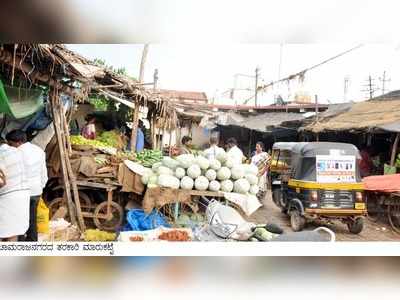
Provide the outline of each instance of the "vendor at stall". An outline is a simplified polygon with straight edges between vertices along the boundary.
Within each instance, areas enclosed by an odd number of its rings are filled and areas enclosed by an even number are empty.
[[[227,140],[227,155],[233,159],[235,164],[242,164],[245,157],[243,154],[242,150],[237,146],[237,140],[234,138],[232,137]]]
[[[7,134],[6,138],[9,145],[20,150],[23,156],[23,160],[30,196],[30,201],[29,228],[26,234],[26,237],[20,237],[27,241],[38,241],[37,222],[37,209],[38,203],[48,179],[46,161],[46,154],[41,148],[27,141],[26,133],[20,130],[14,130]]]
[[[24,163],[23,164],[24,159],[21,151],[0,141],[0,170],[2,170],[4,177],[3,186],[0,186],[0,241],[17,241],[18,236],[25,234],[29,226],[29,189],[26,180],[27,178]]]
[[[96,139],[96,129],[95,125],[96,119],[93,115],[87,115],[87,117],[85,119],[86,123],[81,132],[81,134],[84,138],[93,140]]]
[[[257,166],[259,171],[258,174],[259,180],[259,184],[258,182],[260,192],[259,196],[263,197],[265,195],[267,188],[267,179],[268,171],[271,159],[270,155],[266,152],[265,153],[265,148],[264,143],[260,141],[256,143],[256,148],[254,154],[251,159],[251,164]]]
[[[180,154],[191,154],[192,152],[192,138],[188,136],[184,136],[181,141],[182,144],[180,150]]]
[[[367,148],[365,148],[360,151],[361,159],[359,166],[360,168],[361,177],[366,177],[371,175],[371,172],[373,167],[373,163],[370,156],[369,152]]]
[[[136,137],[136,146],[135,150],[137,154],[138,153],[144,150],[145,142],[145,138],[144,133],[145,129],[143,121],[139,120]],[[131,137],[132,131],[133,130],[129,129],[126,131],[127,139],[128,139],[127,150],[130,151],[131,149]]]
[[[213,135],[210,139],[210,147],[205,150],[204,153],[207,159],[215,159],[219,153],[223,153],[224,151],[222,148],[218,147],[218,138],[214,136]]]

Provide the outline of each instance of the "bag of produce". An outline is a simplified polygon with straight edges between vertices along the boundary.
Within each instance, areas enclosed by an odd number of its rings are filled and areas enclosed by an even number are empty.
[[[40,199],[37,206],[37,216],[36,220],[37,224],[37,232],[46,234],[49,233],[49,210],[44,201],[41,197]]]

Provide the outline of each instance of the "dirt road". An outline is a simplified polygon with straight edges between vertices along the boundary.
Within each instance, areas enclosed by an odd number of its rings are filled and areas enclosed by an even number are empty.
[[[389,224],[384,221],[379,223],[374,223],[366,219],[364,229],[360,234],[356,235],[349,233],[346,225],[340,222],[335,221],[333,224],[318,224],[314,223],[308,224],[304,230],[312,230],[320,226],[325,226],[333,230],[336,234],[336,239],[339,241],[400,241],[400,236],[392,231]],[[286,232],[292,232],[288,216],[284,215],[276,205],[272,201],[270,193],[269,192],[263,202],[264,206],[257,210],[251,217],[249,221],[256,223],[265,223],[269,222],[274,223],[282,227]]]

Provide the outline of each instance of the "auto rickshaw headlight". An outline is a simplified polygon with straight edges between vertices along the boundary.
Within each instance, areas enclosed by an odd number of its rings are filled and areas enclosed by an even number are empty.
[[[310,191],[310,201],[315,202],[319,201],[318,200],[318,192],[316,191]]]
[[[358,202],[363,202],[363,193],[361,192],[356,192],[355,195],[355,201]]]

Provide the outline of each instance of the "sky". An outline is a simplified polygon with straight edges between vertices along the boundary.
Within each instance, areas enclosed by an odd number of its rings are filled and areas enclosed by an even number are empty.
[[[126,67],[130,75],[138,77],[142,49],[145,42],[150,44],[145,73],[146,82],[152,82],[154,69],[159,69],[159,88],[207,92],[208,98],[220,103],[242,103],[254,95],[254,78],[238,76],[234,100],[229,98],[229,89],[234,88],[234,77],[237,73],[254,76],[256,67],[260,68],[260,85],[300,71],[362,43],[363,47],[313,70],[307,72],[303,83],[293,81],[279,85],[259,95],[259,104],[271,104],[278,93],[285,100],[292,99],[296,93],[305,93],[313,97],[317,95],[320,103],[366,100],[368,94],[364,91],[369,75],[373,78],[377,89],[383,88],[380,79],[384,72],[391,81],[386,83],[386,90],[400,89],[400,40],[398,32],[400,25],[398,0],[301,0],[217,0],[126,0],[114,1],[102,0],[90,1],[68,0],[70,14],[81,22],[79,28],[83,38],[76,38],[75,43],[96,43],[67,45],[72,49],[90,58],[102,58],[115,67]],[[344,90],[345,77],[348,83],[346,96]],[[374,95],[379,95],[382,91],[378,89]]]
[[[242,103],[254,95],[255,79],[238,75],[234,100],[230,99],[229,89],[233,88],[235,74],[255,76],[255,68],[260,67],[260,85],[298,72],[354,47],[356,44],[345,43],[325,44],[318,43],[302,44],[278,44],[202,43],[198,44],[174,43],[150,44],[145,69],[145,82],[153,82],[153,71],[157,68],[159,72],[159,88],[206,92],[210,100],[214,98],[216,103]],[[320,103],[335,103],[365,100],[369,95],[365,91],[368,77],[371,76],[376,89],[375,95],[381,95],[383,71],[386,71],[386,78],[391,80],[385,83],[385,91],[400,89],[400,51],[395,44],[364,44],[363,46],[345,55],[307,72],[303,84],[294,79],[289,85],[285,83],[275,86],[258,96],[260,106],[273,103],[275,95],[280,94],[285,99],[292,99],[296,93],[305,93],[312,96],[317,95]],[[67,47],[91,59],[98,58],[105,59],[107,63],[116,67],[125,67],[130,75],[138,77],[143,44],[69,44]],[[344,92],[345,78],[349,79],[346,96]],[[250,99],[249,104],[255,103]],[[281,64],[279,73],[280,56]]]

